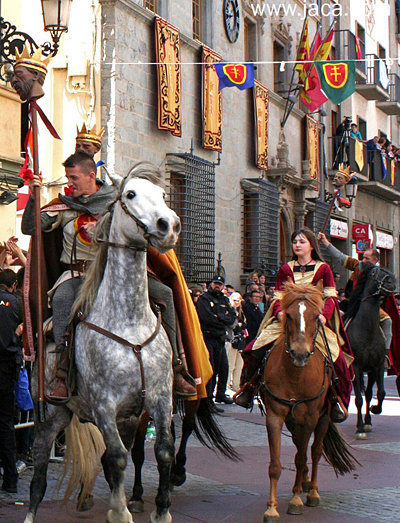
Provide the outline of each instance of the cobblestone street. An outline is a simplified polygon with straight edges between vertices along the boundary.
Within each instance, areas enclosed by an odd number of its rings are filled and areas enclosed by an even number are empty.
[[[333,470],[322,459],[319,480],[321,504],[318,508],[305,507],[303,515],[294,518],[285,514],[294,478],[294,447],[286,431],[283,436],[282,461],[284,468],[279,484],[280,522],[313,523],[399,523],[400,475],[400,400],[397,396],[393,376],[385,379],[387,395],[382,416],[373,417],[373,431],[365,441],[355,441],[355,407],[352,399],[351,415],[341,428],[362,466],[354,474],[336,478]],[[202,446],[193,437],[190,441],[187,466],[188,476],[185,485],[174,490],[171,514],[175,523],[203,522],[208,523],[262,523],[268,491],[268,449],[264,421],[256,409],[251,414],[233,405],[225,407],[225,412],[219,419],[222,426],[241,455],[243,462],[237,463],[228,462]],[[71,501],[65,509],[58,503],[55,488],[62,464],[53,462],[50,466],[48,488],[45,499],[39,509],[37,521],[54,523],[104,522],[108,506],[109,489],[103,475],[99,476],[94,489],[95,507],[91,512],[77,513]],[[21,474],[18,495],[0,493],[0,520],[10,523],[22,523],[26,514],[32,468],[28,468]],[[149,441],[144,469],[145,513],[133,516],[135,523],[149,522],[149,513],[153,510],[158,476],[152,446]],[[128,497],[133,484],[133,468],[131,463],[127,470],[126,492]]]

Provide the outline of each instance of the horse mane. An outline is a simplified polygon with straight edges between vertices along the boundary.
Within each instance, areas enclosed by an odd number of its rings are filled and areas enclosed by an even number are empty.
[[[284,290],[283,295],[281,301],[281,305],[282,309],[286,312],[289,307],[294,301],[299,300],[306,300],[320,312],[323,310],[324,303],[323,294],[316,286],[307,284],[296,284],[293,282],[287,281],[284,286]]]
[[[93,230],[92,240],[94,244],[98,244],[98,250],[95,257],[86,274],[77,298],[71,311],[70,318],[71,322],[80,310],[86,318],[89,313],[95,301],[100,284],[103,278],[105,268],[107,260],[108,247],[106,241],[108,240],[115,201],[106,209]],[[163,178],[160,169],[156,166],[149,162],[139,162],[132,167],[124,179],[122,183],[126,183],[131,178],[136,178],[145,179],[158,186],[163,186]]]
[[[368,280],[369,275],[374,266],[366,266],[359,274],[356,280],[356,285],[351,292],[349,299],[348,298],[347,308],[343,318],[345,321],[354,317],[355,317],[360,307],[364,290]]]

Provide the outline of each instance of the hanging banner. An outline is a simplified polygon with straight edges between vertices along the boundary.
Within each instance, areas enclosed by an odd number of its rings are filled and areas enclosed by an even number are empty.
[[[253,92],[254,102],[255,126],[255,142],[256,148],[255,152],[257,168],[261,169],[268,170],[268,137],[269,115],[269,89],[259,82],[260,81],[255,80]]]
[[[203,148],[216,151],[222,151],[222,94],[219,90],[219,78],[212,63],[221,61],[222,57],[212,50],[203,45],[202,54],[202,61],[203,65],[202,72],[202,111],[203,117],[202,121],[203,127]]]
[[[312,179],[319,180],[320,172],[319,149],[319,127],[318,122],[311,117],[306,114],[306,142],[307,146],[306,159],[310,161],[310,176]]]
[[[181,137],[181,81],[180,48],[180,35],[179,30],[161,18],[157,17],[155,23],[156,60],[158,63],[157,68],[158,90],[158,129],[170,131],[175,136]]]

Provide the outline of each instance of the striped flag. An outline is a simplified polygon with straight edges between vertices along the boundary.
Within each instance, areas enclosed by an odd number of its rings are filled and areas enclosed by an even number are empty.
[[[395,174],[396,160],[392,159],[391,162],[391,185],[394,186],[395,184]]]
[[[357,60],[362,60],[362,55],[361,48],[360,37],[357,35],[355,35],[355,44],[356,56]]]
[[[329,60],[329,55],[331,50],[333,37],[334,36],[334,32],[333,27],[330,32],[326,38],[324,43],[320,45],[314,59],[316,61],[322,61]]]

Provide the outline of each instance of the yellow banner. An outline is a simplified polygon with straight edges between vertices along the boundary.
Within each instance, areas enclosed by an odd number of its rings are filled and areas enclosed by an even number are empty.
[[[254,98],[255,122],[255,129],[256,137],[255,135],[256,153],[256,166],[260,169],[268,170],[268,137],[269,115],[269,89],[259,82],[260,81],[255,80],[254,90],[253,88]]]
[[[319,131],[318,122],[311,117],[307,115],[306,118],[306,129],[307,151],[307,155],[306,159],[310,161],[310,176],[312,179],[319,180],[320,171],[319,152]]]
[[[157,67],[158,89],[158,129],[170,131],[175,136],[181,137],[181,84],[180,35],[179,30],[161,18],[157,17],[155,24],[156,58],[158,63]]]
[[[208,47],[203,46],[202,52],[203,72],[202,82],[203,96],[203,105],[202,109],[203,115],[203,148],[218,151],[222,151],[222,93],[218,90],[219,84],[219,79],[214,67],[213,63],[221,61],[222,57]]]
[[[363,142],[357,139],[355,141],[355,160],[359,168],[360,172],[363,170],[365,163]]]

